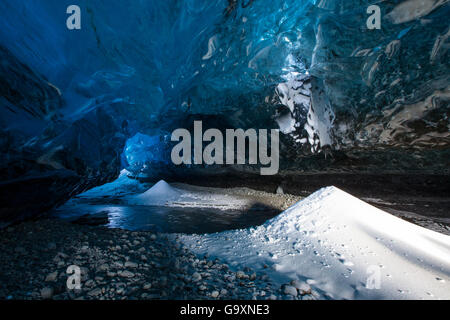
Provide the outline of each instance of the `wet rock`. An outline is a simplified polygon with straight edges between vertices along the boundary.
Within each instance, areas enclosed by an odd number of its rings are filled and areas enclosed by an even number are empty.
[[[87,281],[86,281],[84,285],[85,287],[90,288],[95,286],[95,281],[91,279]]]
[[[284,294],[290,295],[296,297],[298,294],[297,289],[294,287],[289,285],[285,285],[283,291]]]
[[[125,278],[132,278],[136,275],[135,274],[127,270],[123,271],[118,272],[118,275]]]
[[[58,272],[56,270],[55,272],[48,274],[45,280],[47,282],[54,282],[56,281],[58,276]]]
[[[310,294],[311,292],[311,288],[307,283],[297,280],[292,280],[290,284],[297,289],[298,289],[298,292],[302,295]]]
[[[98,296],[102,294],[102,290],[100,288],[96,288],[88,292],[89,297],[90,296],[94,296],[92,297]]]
[[[197,272],[195,272],[192,276],[192,280],[195,282],[197,282],[201,280],[202,278],[202,276]]]
[[[109,270],[109,265],[105,263],[105,264],[100,265],[98,269],[101,271],[105,271]]]
[[[137,268],[138,266],[138,264],[130,261],[126,261],[124,266],[127,268]]]
[[[151,283],[148,283],[144,284],[143,288],[144,290],[148,290],[152,288],[152,284]]]
[[[41,288],[40,294],[42,299],[47,300],[52,298],[54,294],[54,289],[50,287],[46,287],[42,289]]]

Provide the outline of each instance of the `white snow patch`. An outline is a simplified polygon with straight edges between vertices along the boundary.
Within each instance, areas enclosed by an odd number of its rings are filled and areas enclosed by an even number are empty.
[[[268,274],[273,283],[280,285],[294,279],[308,283],[319,298],[350,299],[450,299],[450,237],[418,226],[393,216],[362,201],[333,186],[318,191],[257,228],[230,231],[207,235],[182,235],[181,240],[194,251],[200,254],[206,253],[224,259],[233,266],[244,265]],[[379,288],[369,289],[367,285],[379,273]],[[272,268],[266,269],[262,268],[266,264]]]
[[[130,197],[128,201],[130,204],[143,205],[165,205],[166,203],[180,199],[182,192],[172,187],[167,183],[163,180],[161,180],[148,190],[141,194],[134,196]]]
[[[217,192],[197,191],[188,190],[174,187],[162,180],[161,180],[148,190],[141,194],[126,197],[125,200],[128,204],[136,205],[182,207],[216,208],[217,209],[230,210],[249,208],[252,204],[251,200],[230,196],[232,195],[222,194]]]

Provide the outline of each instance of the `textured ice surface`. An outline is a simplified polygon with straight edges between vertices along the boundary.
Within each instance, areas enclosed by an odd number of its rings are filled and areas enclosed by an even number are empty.
[[[434,144],[448,144],[448,135],[439,128],[448,125],[437,121],[448,106],[448,27],[446,23],[449,12],[448,1],[402,1],[397,4],[379,3],[382,9],[382,30],[367,30],[366,25],[368,1],[301,1],[295,0],[255,1],[245,9],[239,5],[229,14],[223,13],[228,3],[224,0],[206,1],[197,0],[126,3],[122,1],[79,1],[83,16],[83,28],[77,33],[64,28],[66,1],[2,1],[0,8],[2,14],[0,33],[1,44],[32,69],[46,77],[65,97],[64,113],[71,117],[80,117],[89,110],[117,103],[122,112],[136,112],[127,116],[133,122],[157,120],[158,116],[183,111],[189,99],[191,113],[220,114],[240,113],[239,123],[252,125],[269,120],[275,110],[261,111],[265,96],[278,94],[287,76],[294,72],[317,77],[323,84],[318,95],[327,96],[316,101],[315,116],[325,129],[314,128],[322,145],[335,144],[341,147],[353,147],[356,142],[363,144]],[[398,124],[393,117],[399,112],[405,112],[419,103],[418,111]],[[333,122],[329,120],[331,110],[323,107],[323,99],[329,99],[336,115],[337,126],[330,132]],[[298,95],[287,104],[293,114],[294,103],[308,106],[310,102]],[[278,102],[286,105],[289,94],[285,92]],[[306,141],[313,146],[316,142],[310,137]],[[386,136],[378,142],[380,131]],[[283,120],[284,132],[293,131],[287,129]],[[309,114],[307,107],[302,116]]]
[[[71,117],[80,117],[88,111],[115,103],[122,112],[136,112],[135,116],[127,114],[132,123],[147,120],[159,121],[158,116],[182,111],[188,102],[191,106],[188,112],[205,114],[240,113],[238,124],[254,125],[269,120],[275,110],[254,113],[254,109],[261,108],[266,95],[283,96],[276,98],[290,109],[291,115],[308,132],[306,143],[310,144],[313,152],[319,150],[317,144],[352,148],[355,143],[368,145],[405,143],[413,145],[448,144],[447,124],[439,123],[439,117],[448,107],[448,27],[445,22],[450,11],[447,1],[403,1],[397,4],[379,3],[383,13],[382,30],[367,30],[366,25],[368,1],[302,1],[294,0],[256,1],[244,9],[239,4],[229,14],[224,13],[228,1],[179,1],[141,2],[130,4],[119,1],[79,1],[83,16],[83,28],[77,33],[64,28],[66,1],[33,1],[3,1],[0,7],[2,14],[0,33],[2,44],[21,61],[48,79],[66,97],[64,112]],[[295,73],[303,75],[308,70],[310,76],[319,78],[315,110],[309,110],[308,91],[303,96],[283,88],[286,77]],[[310,124],[298,121],[294,105],[304,105],[303,117],[311,115]],[[286,134],[294,131],[287,115],[279,122]],[[394,117],[399,112],[407,113],[415,105],[417,111],[399,123]],[[286,84],[292,88],[292,78]],[[336,112],[336,127],[332,120]]]
[[[128,139],[125,145],[124,155],[126,162],[126,166],[135,173],[137,173],[148,167],[157,167],[155,166],[166,164],[170,161],[169,156],[170,151],[167,146],[168,145],[164,138],[164,135],[158,135],[150,136],[139,133]]]

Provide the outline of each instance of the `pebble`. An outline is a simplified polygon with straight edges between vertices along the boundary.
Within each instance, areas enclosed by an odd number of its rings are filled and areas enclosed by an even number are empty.
[[[53,288],[48,287],[44,287],[46,288],[41,289],[40,294],[42,298],[42,299],[49,300],[47,299],[52,299],[54,292]]]
[[[91,279],[87,281],[84,286],[88,288],[94,287],[95,285],[95,281]]]
[[[48,274],[45,280],[47,282],[54,282],[56,281],[58,276],[58,272],[56,270],[55,272]]]
[[[152,288],[152,284],[148,283],[146,283],[143,287],[144,290],[148,290]]]
[[[247,267],[237,272],[231,271],[228,265],[222,261],[205,256],[199,257],[184,246],[173,244],[170,237],[142,232],[132,233],[121,230],[106,230],[81,227],[54,221],[41,220],[36,222],[24,223],[34,229],[41,229],[49,232],[33,232],[32,237],[30,232],[23,231],[21,237],[12,236],[0,244],[0,260],[9,261],[3,257],[13,254],[20,263],[14,262],[17,269],[11,268],[12,264],[7,262],[0,267],[2,274],[11,275],[11,280],[0,288],[0,300],[10,296],[16,299],[45,299],[66,300],[85,299],[89,300],[156,299],[177,299],[232,298],[249,300],[257,295],[253,293],[264,288],[270,295],[271,289],[266,289],[268,284]],[[81,269],[82,290],[66,290],[65,283],[67,278],[66,269],[68,265],[78,265]],[[22,254],[33,253],[29,261],[35,265],[30,269]],[[49,252],[49,247],[60,251]],[[24,285],[15,285],[24,279]],[[47,284],[44,288],[40,286],[45,280]],[[122,240],[122,233],[128,234]]]
[[[291,285],[297,289],[300,293],[302,295],[310,294],[311,292],[311,288],[307,283],[297,280],[292,280],[291,283]]]
[[[107,271],[109,269],[109,265],[105,263],[105,264],[100,265],[99,268],[100,271]]]
[[[98,296],[102,294],[102,290],[100,288],[96,288],[92,290],[87,294],[90,296]]]
[[[290,295],[296,297],[298,294],[297,289],[294,287],[289,285],[285,285],[284,288],[283,292],[288,295]]]
[[[123,271],[122,271],[118,273],[119,276],[127,278],[132,278],[136,275],[135,274],[127,270]]]
[[[138,266],[138,264],[130,261],[126,261],[124,266],[127,268],[137,268]]]
[[[202,278],[202,276],[197,272],[195,272],[192,276],[192,280],[195,282],[197,282],[201,280]]]

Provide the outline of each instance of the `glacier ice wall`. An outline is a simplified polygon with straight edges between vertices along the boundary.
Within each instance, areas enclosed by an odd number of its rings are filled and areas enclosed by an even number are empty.
[[[449,141],[449,2],[444,0],[404,1],[356,0],[168,0],[163,1],[79,0],[3,0],[0,4],[0,101],[1,147],[0,170],[2,182],[2,217],[16,216],[17,211],[31,215],[66,199],[76,193],[114,178],[124,165],[136,172],[151,171],[168,163],[159,153],[167,148],[167,135],[175,128],[192,126],[193,120],[202,119],[208,127],[261,128],[281,128],[281,169],[307,172],[316,171],[384,171],[448,173]],[[82,30],[68,30],[66,8],[75,3],[81,7]],[[381,30],[368,30],[366,23],[368,18],[367,7],[375,4],[381,8]],[[159,138],[159,144],[141,148],[132,144],[146,136]],[[129,149],[144,161],[128,161],[132,156]]]

